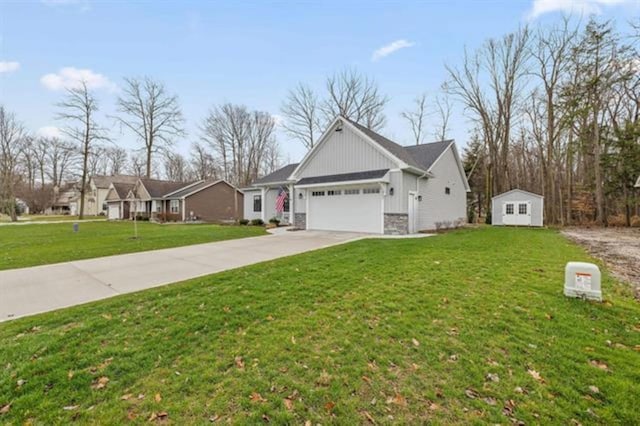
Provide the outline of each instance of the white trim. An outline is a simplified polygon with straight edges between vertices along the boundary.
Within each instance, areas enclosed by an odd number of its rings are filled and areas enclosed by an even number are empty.
[[[265,188],[262,188],[261,191],[261,212],[260,210],[261,216],[261,220],[266,223],[266,214],[265,210],[266,204],[266,194],[269,190]]]
[[[411,167],[383,147],[355,126],[348,120],[342,116],[337,116],[328,127],[316,144],[307,153],[288,178],[294,181],[298,180],[298,174],[312,158],[333,132],[335,126],[340,119],[342,121],[343,127],[347,126],[385,156],[398,164],[399,168],[404,169]]]
[[[385,174],[382,178],[371,179],[367,179],[348,181],[329,182],[321,183],[310,184],[298,185],[294,185],[298,188],[310,188],[325,187],[338,186],[359,185],[377,183],[389,183],[387,176],[389,174]]]
[[[634,186],[636,188],[640,188],[640,176],[639,176]]]
[[[493,195],[492,200],[503,196],[514,192],[519,192],[533,196],[543,199],[544,199],[544,196],[527,191],[516,188],[513,189],[494,196]]]

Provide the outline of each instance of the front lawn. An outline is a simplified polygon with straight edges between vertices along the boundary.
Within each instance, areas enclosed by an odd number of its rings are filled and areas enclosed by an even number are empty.
[[[551,230],[486,228],[478,230],[465,230],[426,239],[365,240],[60,311],[0,324],[0,419],[10,423],[110,423],[168,421],[177,424],[218,422],[291,424],[426,423],[509,423],[523,420],[527,424],[638,424],[640,385],[640,307],[628,290],[605,275],[604,292],[607,302],[600,304],[565,298],[562,294],[563,270],[566,260],[591,260],[582,250]]]
[[[106,222],[80,222],[78,233],[74,233],[72,223],[14,225],[0,226],[0,270],[106,256],[203,243],[261,235],[266,234],[262,227],[239,226],[199,225],[195,224],[185,225],[178,224],[162,225],[145,222],[138,222],[138,239],[132,239],[134,230],[132,222]]]

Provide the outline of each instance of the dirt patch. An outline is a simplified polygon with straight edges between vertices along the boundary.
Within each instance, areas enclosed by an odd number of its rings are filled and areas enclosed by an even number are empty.
[[[640,229],[626,228],[566,228],[561,232],[571,240],[585,247],[589,253],[603,261],[616,278],[631,283],[636,290],[636,297],[640,291]]]

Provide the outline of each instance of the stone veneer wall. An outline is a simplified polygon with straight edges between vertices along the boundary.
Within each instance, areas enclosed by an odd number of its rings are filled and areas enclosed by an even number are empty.
[[[384,234],[399,235],[403,235],[408,234],[408,214],[384,213]]]
[[[306,229],[306,213],[295,213],[294,216],[294,226],[297,228],[302,229]]]

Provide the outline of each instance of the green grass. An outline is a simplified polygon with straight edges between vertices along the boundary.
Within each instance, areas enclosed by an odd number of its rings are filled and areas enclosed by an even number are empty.
[[[567,260],[591,260],[583,251],[551,230],[485,228],[461,231],[426,239],[394,240],[365,240],[69,309],[0,324],[0,406],[12,404],[0,421],[11,423],[122,423],[132,419],[141,424],[161,412],[174,424],[207,423],[210,418],[237,423],[294,423],[350,424],[367,423],[369,416],[378,423],[510,423],[512,418],[531,424],[638,424],[640,384],[640,307],[627,289],[604,274],[605,304],[565,298],[562,294],[563,268]],[[102,376],[110,379],[102,389],[94,389]],[[529,372],[539,372],[540,381]]]
[[[19,223],[30,222],[41,222],[72,221],[78,221],[78,216],[64,215],[23,215],[19,217]],[[85,215],[82,220],[106,220],[106,216],[97,216]],[[10,217],[5,215],[0,215],[0,222],[10,222]]]
[[[147,222],[138,222],[138,239],[132,239],[134,226],[131,221],[124,222],[88,222],[79,224],[79,232],[75,234],[71,223],[18,225],[14,226],[0,226],[0,270],[61,262],[82,259],[180,246],[253,236],[264,235],[265,231],[262,227],[203,225],[160,225]]]

